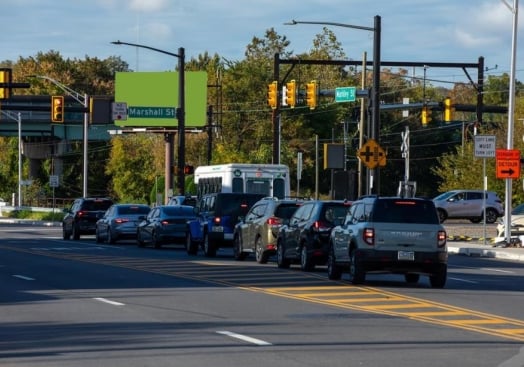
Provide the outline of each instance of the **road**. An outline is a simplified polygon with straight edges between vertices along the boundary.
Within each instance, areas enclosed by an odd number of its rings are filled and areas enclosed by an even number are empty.
[[[229,250],[220,252],[216,258],[190,257],[179,247],[174,246],[161,249],[139,248],[131,241],[112,245],[98,244],[89,235],[79,241],[63,241],[60,227],[0,226],[0,366],[199,366],[346,366],[514,366],[524,365],[524,264],[493,259],[450,256],[449,279],[445,289],[435,291],[424,276],[418,285],[407,285],[400,276],[370,275],[365,286],[351,286],[345,278],[339,282],[329,281],[323,268],[311,273],[303,273],[295,265],[288,270],[278,269],[273,261],[261,266],[251,259],[241,262],[234,261]]]

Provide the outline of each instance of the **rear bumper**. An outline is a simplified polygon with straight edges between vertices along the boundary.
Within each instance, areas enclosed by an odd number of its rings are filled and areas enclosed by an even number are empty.
[[[438,252],[414,252],[414,260],[398,260],[398,251],[387,251],[367,250],[359,249],[357,252],[358,263],[367,271],[386,271],[394,273],[404,273],[408,272],[427,273],[434,273],[440,270],[442,266],[447,264],[448,255],[446,251]]]

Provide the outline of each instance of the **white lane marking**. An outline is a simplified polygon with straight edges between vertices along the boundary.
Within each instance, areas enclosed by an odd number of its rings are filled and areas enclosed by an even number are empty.
[[[106,303],[117,306],[123,306],[126,304],[118,302],[109,300],[104,298],[96,297],[98,298],[92,298],[95,300]]]
[[[491,268],[479,268],[482,270],[497,272],[510,274],[514,274],[516,272],[512,271],[499,269]]]
[[[244,335],[228,331],[217,331],[218,334],[226,335],[227,336],[245,341],[251,343],[258,345],[271,345],[273,344],[259,339],[254,338]]]
[[[31,281],[35,280],[35,279],[21,275],[13,275],[13,277],[14,277],[25,280]]]
[[[450,277],[448,279],[454,280],[467,283],[475,284],[479,284],[479,282],[475,281],[468,280],[460,278]]]

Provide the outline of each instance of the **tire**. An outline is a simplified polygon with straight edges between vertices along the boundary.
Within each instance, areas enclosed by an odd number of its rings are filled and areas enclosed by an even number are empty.
[[[137,230],[137,236],[136,234],[137,242],[138,247],[142,247],[141,248],[145,247],[145,244],[141,236],[140,231]]]
[[[350,280],[352,284],[360,284],[364,283],[366,274],[359,260],[358,255],[357,249],[353,248],[350,251],[350,267],[349,272],[350,276]]]
[[[269,256],[262,245],[262,241],[260,236],[256,238],[255,245],[255,253],[256,261],[260,264],[266,264],[268,261]]]
[[[186,251],[188,255],[196,255],[198,252],[198,243],[192,240],[192,237],[190,233],[187,233],[186,236]]]
[[[405,281],[410,284],[415,284],[419,282],[420,276],[419,274],[410,273],[406,273],[408,274],[405,274]]]
[[[336,259],[335,257],[333,245],[331,244],[329,249],[327,263],[327,269],[328,279],[333,280],[340,280],[342,276],[342,267],[336,264]]]
[[[247,254],[243,252],[242,253],[242,249],[240,237],[239,235],[236,235],[234,239],[234,245],[233,249],[234,255],[234,259],[238,261],[242,261],[246,258]]]
[[[115,244],[117,240],[116,239],[111,233],[110,227],[109,229],[108,227],[107,234],[107,242],[110,244]]]
[[[153,232],[152,233],[152,238],[151,236],[152,245],[155,247],[153,248],[160,249],[162,246],[161,242],[158,238],[156,231],[155,231]]]
[[[495,223],[498,217],[498,215],[496,211],[491,208],[487,208],[486,211],[486,223],[491,223],[489,224]]]
[[[278,268],[285,269],[289,268],[290,266],[290,260],[285,258],[284,250],[283,246],[281,242],[278,242],[277,247],[277,264]]]
[[[442,265],[437,272],[429,276],[430,283],[432,288],[444,288],[447,278],[447,265]]]
[[[313,271],[315,267],[315,264],[312,259],[310,255],[308,254],[307,247],[304,243],[301,249],[300,258],[301,271]]]
[[[439,209],[437,210],[440,223],[442,223],[447,219],[447,215],[445,211],[441,209]]]
[[[80,238],[80,232],[78,226],[78,224],[74,223],[72,229],[72,236],[73,240],[79,240]]]
[[[70,234],[66,231],[65,226],[65,224],[63,224],[62,228],[62,232],[63,240],[69,240],[70,238]]]
[[[203,243],[204,251],[205,256],[210,257],[215,257],[216,255],[216,247],[214,243],[209,240],[209,237],[207,231],[204,235],[204,239]]]

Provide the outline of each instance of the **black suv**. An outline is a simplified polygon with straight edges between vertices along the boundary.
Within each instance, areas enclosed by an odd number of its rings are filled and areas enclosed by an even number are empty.
[[[352,283],[359,284],[365,281],[366,273],[375,272],[386,272],[404,275],[407,283],[417,283],[421,274],[428,275],[432,287],[441,289],[445,285],[447,274],[447,260],[446,233],[439,221],[437,210],[432,200],[416,198],[384,197],[367,197],[353,203],[344,221],[332,230],[328,262],[328,278],[335,280],[340,279],[343,271],[348,270]]]
[[[290,264],[300,262],[301,269],[305,271],[310,271],[314,269],[316,265],[324,265],[327,259],[331,229],[335,226],[336,221],[341,221],[345,216],[352,202],[333,200],[315,200],[304,202],[302,206],[292,215],[287,224],[282,226],[278,234],[277,247],[277,264],[279,268],[288,268]]]
[[[65,215],[62,222],[63,239],[67,240],[72,236],[74,240],[78,240],[81,235],[94,235],[96,231],[96,223],[105,213],[110,206],[113,205],[113,200],[106,198],[79,198],[74,201],[70,208],[65,210]]]

